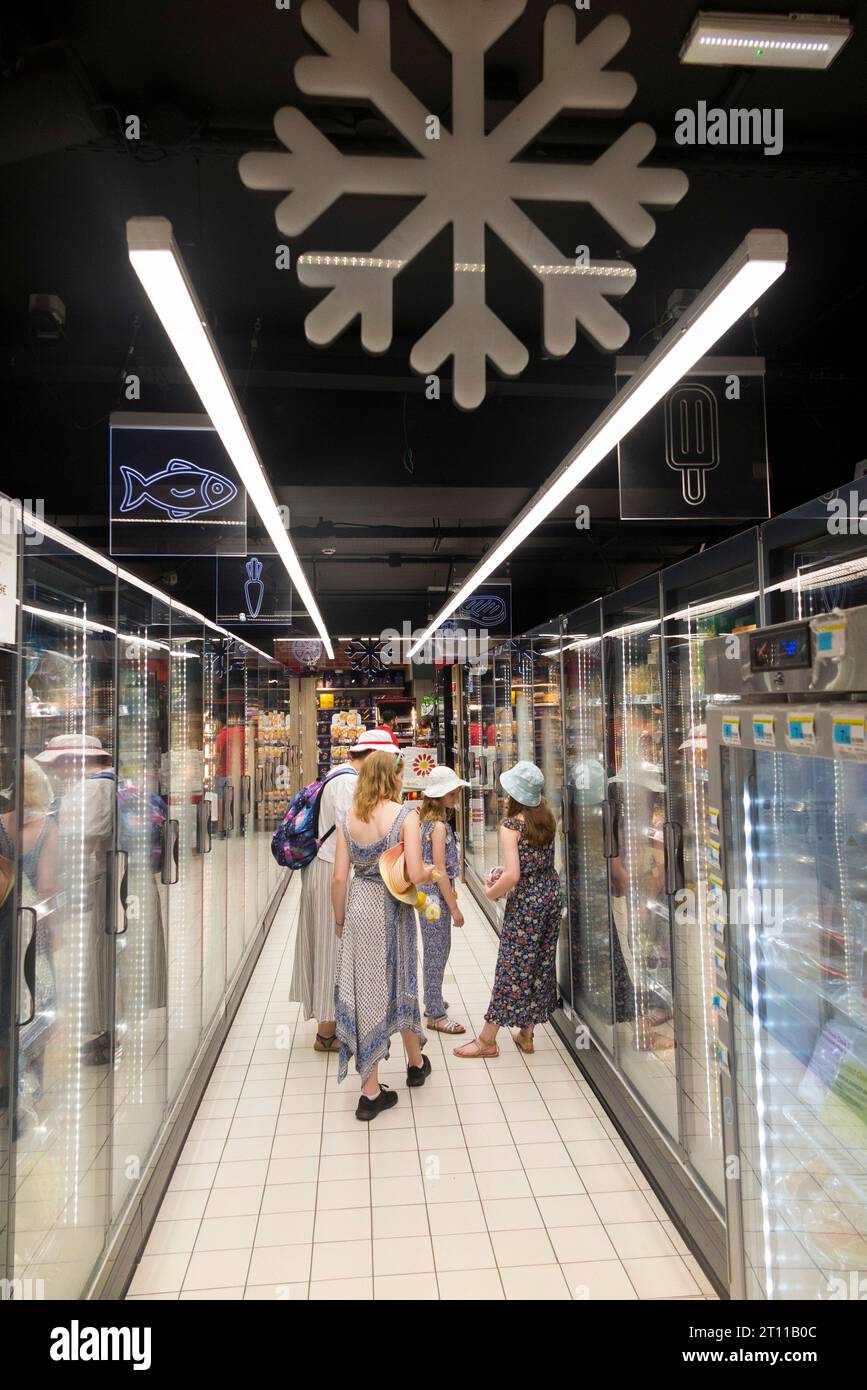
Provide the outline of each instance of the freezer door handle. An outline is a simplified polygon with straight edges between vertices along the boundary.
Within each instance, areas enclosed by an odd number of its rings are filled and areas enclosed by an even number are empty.
[[[196,849],[199,854],[205,854],[211,852],[212,844],[211,829],[210,806],[207,793],[203,791],[196,809]]]
[[[264,797],[265,785],[265,764],[260,763],[256,769],[256,797],[257,801],[261,801]]]
[[[116,853],[115,874],[116,892],[115,935],[121,936],[126,934],[128,927],[127,909],[128,905],[128,885],[129,857],[128,852],[119,849]]]
[[[16,1005],[16,1021],[21,1028],[31,1023],[35,1017],[36,1005],[35,993],[36,989],[35,973],[36,969],[35,954],[35,941],[37,925],[37,912],[35,907],[20,907],[19,912],[19,946],[21,966],[19,970]],[[30,995],[30,1011],[26,1018],[20,1018],[22,986],[22,981]],[[29,918],[30,924],[29,938],[25,946],[24,935],[24,926],[25,918]],[[33,946],[32,954],[28,965],[28,953]]]
[[[663,825],[665,873],[665,893],[671,897],[684,888],[685,880],[683,842],[683,826],[676,822],[667,822]]]
[[[234,829],[234,784],[227,781],[224,785],[222,793],[222,833],[226,834]]]
[[[173,818],[165,822],[163,833],[163,859],[161,881],[164,885],[170,886],[178,882],[179,874],[179,822]]]
[[[616,803],[607,798],[602,804],[603,834],[603,857],[607,859],[619,857],[618,836],[618,808]]]
[[[241,798],[242,806],[242,820],[246,818],[250,813],[252,808],[252,783],[250,775],[243,775],[241,781],[242,794]]]

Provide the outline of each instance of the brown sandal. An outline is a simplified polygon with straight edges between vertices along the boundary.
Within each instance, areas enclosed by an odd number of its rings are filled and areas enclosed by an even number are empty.
[[[317,1032],[313,1046],[315,1051],[322,1052],[332,1052],[335,1044],[340,1045],[336,1033],[329,1035],[322,1035]]]
[[[513,1040],[516,1046],[525,1054],[533,1054],[535,1050],[532,1031],[521,1028],[517,1034],[513,1036]],[[529,1031],[529,1037],[526,1036]]]
[[[499,1056],[499,1048],[497,1042],[486,1043],[478,1037],[460,1047],[452,1050],[454,1055],[463,1059],[494,1058]],[[477,1050],[473,1053],[463,1051],[463,1048],[475,1046]]]

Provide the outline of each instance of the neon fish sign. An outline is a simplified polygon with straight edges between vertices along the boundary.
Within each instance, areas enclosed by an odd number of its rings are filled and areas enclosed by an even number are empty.
[[[147,503],[174,519],[189,520],[200,514],[217,510],[233,500],[239,491],[231,480],[215,472],[201,468],[186,460],[174,457],[163,470],[148,477],[128,466],[121,465],[120,470],[125,489],[119,512],[126,514],[135,511]]]

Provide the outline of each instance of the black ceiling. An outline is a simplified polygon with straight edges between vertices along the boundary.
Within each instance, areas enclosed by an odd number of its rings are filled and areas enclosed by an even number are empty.
[[[539,297],[534,280],[492,236],[486,248],[488,302],[530,348],[531,365],[517,382],[490,379],[487,401],[472,414],[426,398],[408,363],[410,346],[448,306],[452,253],[445,233],[397,278],[394,343],[382,358],[361,350],[355,324],[328,350],[307,345],[302,324],[317,295],[274,266],[276,195],[248,192],[238,177],[237,160],[246,150],[276,148],[271,121],[279,105],[298,105],[346,153],[401,152],[402,140],[370,106],[304,97],[293,83],[293,62],[316,49],[302,31],[299,3],[278,11],[272,1],[195,0],[130,7],[104,1],[12,5],[3,31],[0,94],[0,376],[7,447],[2,488],[14,495],[42,495],[47,511],[98,545],[105,545],[107,423],[125,366],[142,375],[142,409],[196,408],[170,347],[138,287],[125,253],[125,220],[136,213],[169,216],[279,496],[291,505],[296,544],[313,569],[326,619],[333,632],[366,632],[428,614],[432,589],[463,575],[598,413],[613,391],[613,362],[582,338],[570,357],[553,363],[542,353]],[[620,306],[633,331],[624,352],[646,352],[672,290],[704,285],[752,226],[782,227],[791,237],[790,269],[765,298],[756,322],[740,324],[721,347],[732,354],[760,350],[768,359],[768,415],[774,510],[782,510],[844,481],[866,451],[863,426],[866,20],[865,4],[811,3],[812,12],[848,13],[856,36],[828,74],[681,67],[676,54],[698,7],[689,0],[596,0],[575,18],[581,35],[611,12],[628,16],[632,38],[612,66],[632,72],[639,92],[624,114],[563,114],[541,133],[523,157],[587,161],[636,120],[650,121],[659,139],[652,161],[685,169],[691,188],[677,209],[657,213],[657,235],[644,250],[629,249],[590,209],[535,205],[528,211],[561,251],[588,242],[597,258],[625,254],[638,270],[638,284]],[[609,462],[590,479],[591,532],[579,534],[568,520],[578,495],[512,559],[518,623],[524,627],[646,573],[738,527],[619,523],[615,469]],[[685,149],[674,143],[675,111],[699,102],[783,108],[786,148],[777,158],[748,149]],[[522,17],[488,54],[486,119],[492,126],[539,81],[544,0],[530,0]],[[393,66],[430,111],[450,122],[449,58],[401,0],[391,0]],[[398,199],[346,197],[292,243],[292,252],[370,250],[410,205]],[[67,307],[67,327],[59,342],[36,339],[28,330],[27,302],[31,292],[58,294]],[[212,603],[213,568],[200,560],[177,568],[187,602]],[[142,117],[143,139],[131,147],[119,129],[128,114]],[[733,0],[732,9],[767,12],[770,0]],[[355,0],[334,0],[334,9],[354,22]]]

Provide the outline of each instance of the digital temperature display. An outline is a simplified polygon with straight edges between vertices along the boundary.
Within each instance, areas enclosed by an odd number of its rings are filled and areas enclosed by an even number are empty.
[[[767,632],[759,632],[752,635],[750,641],[750,663],[752,671],[768,671],[792,669],[809,669],[812,664],[812,648],[809,624],[800,624],[789,628]]]

